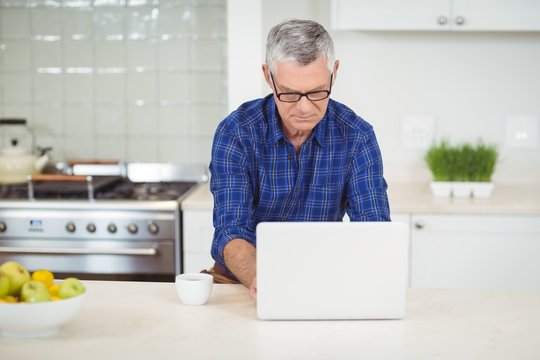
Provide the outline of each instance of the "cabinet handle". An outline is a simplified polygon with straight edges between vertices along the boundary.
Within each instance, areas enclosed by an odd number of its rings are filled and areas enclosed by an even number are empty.
[[[419,230],[423,229],[425,226],[424,222],[420,221],[417,221],[414,223],[414,227]]]
[[[437,19],[438,24],[441,25],[445,25],[447,23],[448,19],[446,16],[439,16]]]
[[[465,22],[465,18],[462,16],[457,16],[455,19],[455,23],[458,25],[463,25]]]

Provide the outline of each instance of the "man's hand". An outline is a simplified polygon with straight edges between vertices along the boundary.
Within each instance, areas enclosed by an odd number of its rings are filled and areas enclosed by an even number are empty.
[[[256,276],[255,276],[249,288],[249,292],[250,296],[254,299],[256,299],[257,295],[257,281]]]
[[[250,296],[255,299],[256,297],[256,249],[252,244],[245,240],[237,238],[230,241],[224,248],[224,257],[225,263],[230,271],[236,276],[241,283],[249,289]]]

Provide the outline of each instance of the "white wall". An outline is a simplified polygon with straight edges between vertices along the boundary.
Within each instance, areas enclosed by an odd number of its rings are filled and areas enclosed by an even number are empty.
[[[429,181],[430,175],[422,160],[424,150],[403,147],[401,140],[401,119],[405,116],[428,116],[434,118],[434,139],[447,138],[455,142],[481,139],[499,146],[500,160],[494,176],[494,182],[540,182],[540,147],[528,148],[510,148],[505,145],[505,120],[510,115],[533,115],[540,119],[540,33],[518,33],[382,32],[331,32],[334,38],[336,54],[342,64],[333,93],[333,98],[348,105],[375,127],[385,162],[386,177],[390,182]],[[282,0],[260,0],[262,12],[262,36],[259,44],[249,45],[253,49],[259,48],[263,59],[265,38],[270,27],[286,17],[309,18],[320,22],[330,31],[329,0],[286,1]],[[242,87],[243,82],[262,82],[262,74],[258,79],[244,78],[235,83],[230,80],[230,87]],[[264,95],[271,90],[262,85],[262,91],[252,97]],[[256,68],[260,70],[260,64],[253,64]]]

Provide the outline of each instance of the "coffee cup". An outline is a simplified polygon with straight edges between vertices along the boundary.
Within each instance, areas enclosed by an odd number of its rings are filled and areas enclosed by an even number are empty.
[[[184,273],[176,276],[175,283],[177,294],[182,302],[187,305],[202,305],[207,302],[212,290],[213,283],[213,279],[212,275],[203,273]]]

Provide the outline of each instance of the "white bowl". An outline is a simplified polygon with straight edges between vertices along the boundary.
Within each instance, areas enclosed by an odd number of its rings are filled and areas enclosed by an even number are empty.
[[[28,338],[49,336],[55,334],[63,325],[74,317],[79,311],[86,297],[86,292],[81,295],[67,299],[37,303],[0,303],[0,336],[19,337]]]

